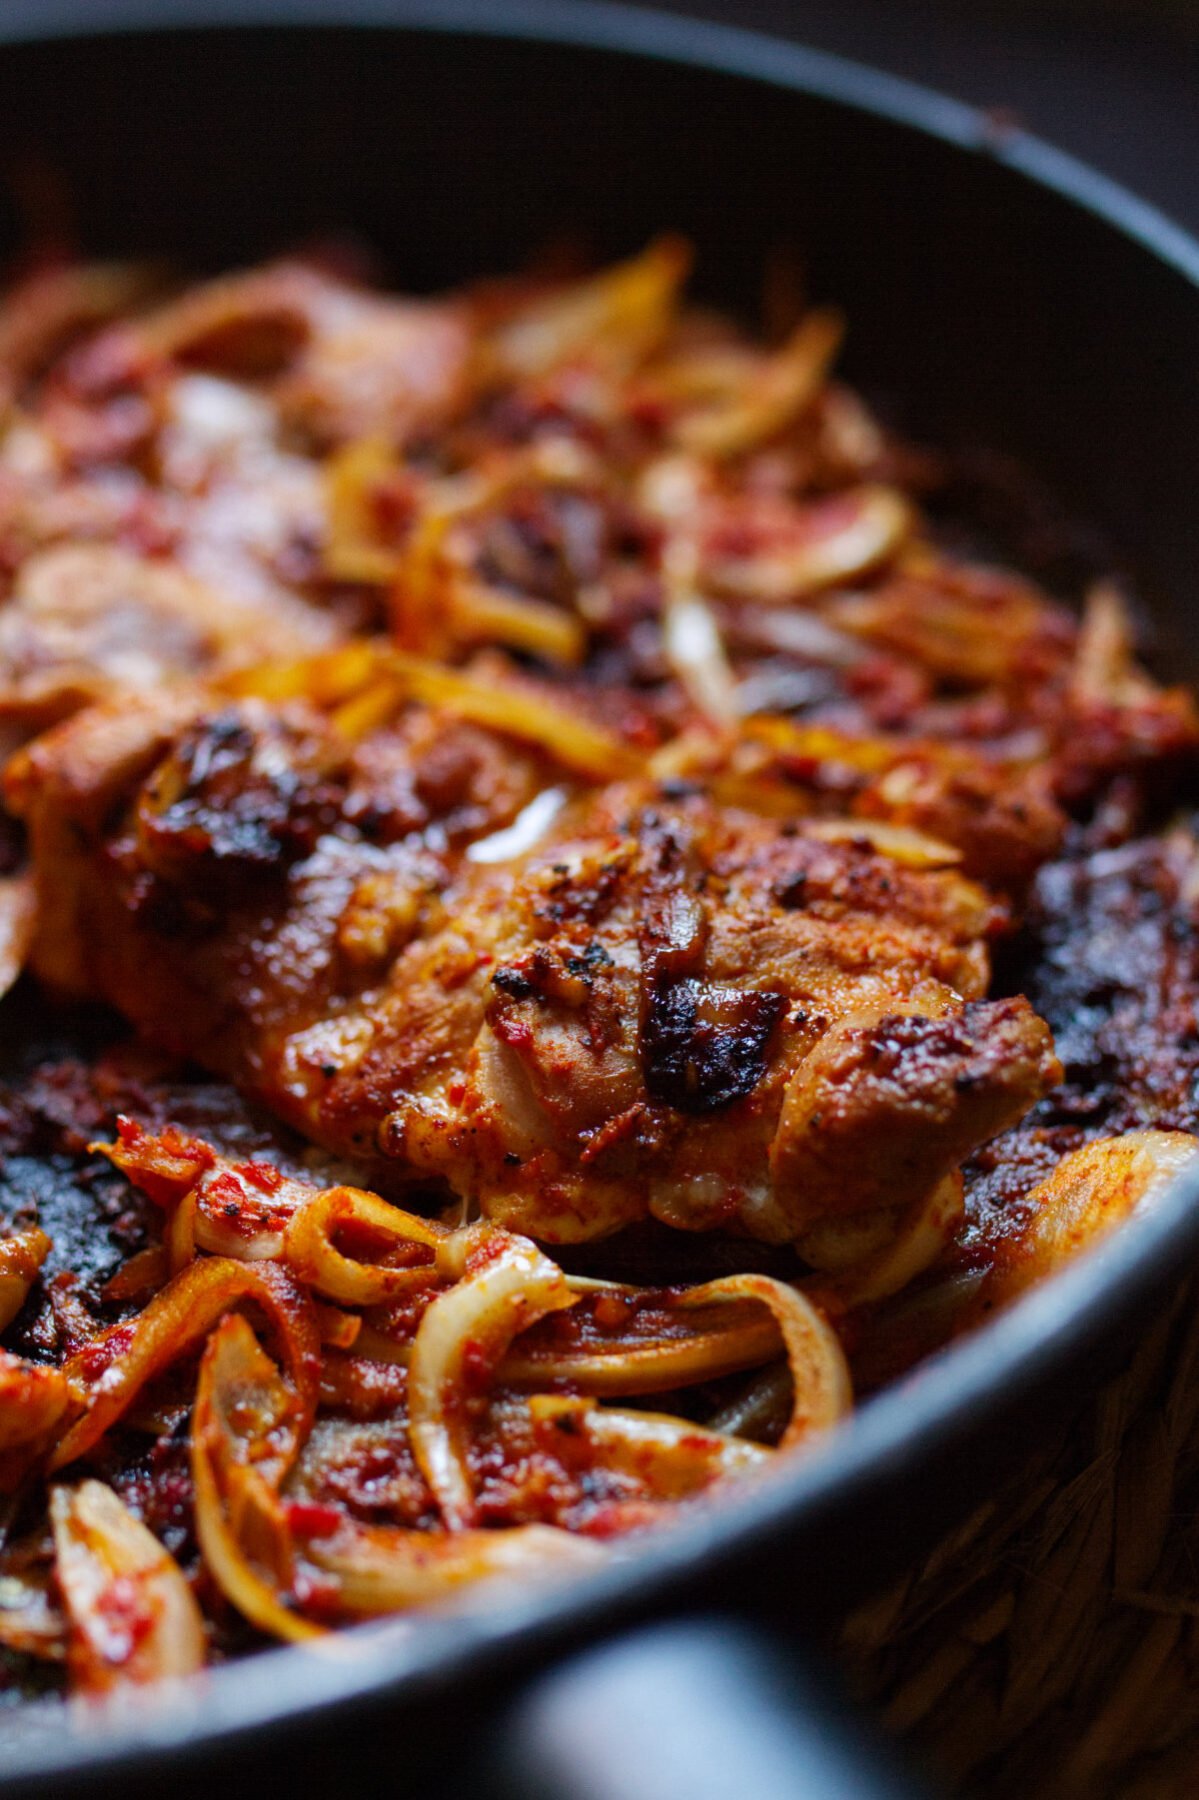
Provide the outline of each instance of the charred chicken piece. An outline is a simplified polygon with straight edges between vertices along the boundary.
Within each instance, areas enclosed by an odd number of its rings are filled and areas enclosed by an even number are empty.
[[[468,862],[460,846],[509,819],[534,788],[532,763],[484,732],[415,708],[390,727],[350,745],[314,713],[249,704],[174,721],[95,709],[40,740],[10,770],[9,801],[27,819],[45,905],[35,960],[41,974],[72,990],[102,994],[160,1044],[189,1051],[334,1151],[439,1180],[501,1222],[552,1242],[600,1236],[648,1213],[687,1230],[727,1229],[785,1243],[822,1217],[918,1200],[982,1141],[1019,1117],[1060,1075],[1048,1030],[1023,1001],[986,1002],[989,941],[1004,911],[955,870],[912,867],[857,838],[757,817],[642,781],[614,785],[570,805],[545,843],[507,863]]]
[[[339,735],[323,716],[305,708],[222,702],[196,690],[176,690],[150,699],[93,707],[37,741],[10,766],[10,800],[30,820],[41,895],[39,972],[58,992],[105,995],[162,1047],[235,1076],[249,1090],[274,1084],[281,1045],[377,983],[402,945],[434,918],[459,845],[508,823],[537,788],[532,759],[467,724],[420,709],[355,743]]]

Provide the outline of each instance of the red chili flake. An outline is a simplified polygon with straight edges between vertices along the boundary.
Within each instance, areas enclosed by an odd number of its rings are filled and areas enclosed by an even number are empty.
[[[105,1660],[111,1663],[125,1663],[152,1629],[153,1621],[138,1584],[132,1578],[120,1576],[112,1580],[97,1597],[96,1610],[103,1619],[110,1640],[105,1652]]]
[[[483,1391],[489,1385],[491,1377],[491,1359],[485,1346],[477,1340],[468,1339],[463,1347],[461,1361],[463,1385],[467,1390]]]
[[[448,1099],[452,1105],[460,1105],[465,1095],[466,1089],[465,1082],[455,1081],[450,1084],[447,1090]]]
[[[509,1243],[500,1233],[488,1233],[470,1244],[465,1260],[465,1269],[468,1274],[473,1274],[497,1260],[504,1255]]]
[[[594,1317],[596,1324],[605,1330],[616,1330],[627,1323],[631,1315],[631,1308],[626,1300],[617,1295],[602,1295],[595,1304]]]
[[[607,1502],[590,1511],[577,1528],[586,1536],[604,1540],[652,1526],[659,1522],[662,1510],[651,1501],[625,1500]]]
[[[295,1612],[302,1608],[307,1615],[332,1619],[340,1617],[339,1599],[340,1595],[337,1581],[306,1566],[301,1566],[296,1569],[293,1581],[293,1594],[284,1601]]]
[[[293,1502],[289,1505],[287,1516],[289,1528],[299,1536],[307,1538],[322,1538],[334,1535],[345,1524],[345,1515],[336,1508],[328,1505],[309,1502]]]
[[[272,1195],[277,1192],[283,1182],[283,1175],[270,1164],[251,1161],[234,1165],[235,1170],[238,1175],[265,1194]]]
[[[86,1379],[94,1381],[104,1374],[114,1361],[126,1353],[133,1343],[135,1335],[135,1324],[131,1321],[113,1328],[103,1336],[83,1346],[79,1352],[79,1366]]]
[[[220,1171],[206,1185],[206,1200],[225,1205],[233,1204],[238,1210],[247,1198],[239,1180],[231,1171]]]
[[[531,1026],[523,1020],[501,1015],[492,1022],[492,1030],[502,1041],[518,1051],[529,1049],[533,1042],[533,1031]]]

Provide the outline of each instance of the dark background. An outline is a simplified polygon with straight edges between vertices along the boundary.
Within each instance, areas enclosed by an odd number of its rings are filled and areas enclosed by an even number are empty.
[[[786,36],[881,66],[980,105],[1009,110],[1035,132],[1091,161],[1199,232],[1199,0],[656,0],[660,10],[708,18]]]

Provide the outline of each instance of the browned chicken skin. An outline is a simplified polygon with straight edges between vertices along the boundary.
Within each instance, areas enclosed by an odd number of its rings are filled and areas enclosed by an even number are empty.
[[[911,868],[857,838],[742,813],[671,783],[629,782],[574,800],[536,849],[495,866],[463,859],[460,847],[508,822],[538,785],[531,759],[480,730],[418,707],[351,746],[316,713],[249,702],[214,712],[181,697],[141,709],[94,709],[41,740],[12,767],[9,802],[28,819],[44,900],[36,967],[59,987],[103,994],[150,1035],[249,1087],[320,1143],[355,1158],[391,1158],[403,1171],[438,1179],[503,1223],[555,1242],[602,1235],[648,1213],[685,1229],[730,1229],[782,1243],[825,1216],[917,1201],[979,1144],[1020,1116],[1059,1076],[1048,1031],[1023,1001],[987,1003],[988,939],[1003,922],[1002,908],[954,869]]]

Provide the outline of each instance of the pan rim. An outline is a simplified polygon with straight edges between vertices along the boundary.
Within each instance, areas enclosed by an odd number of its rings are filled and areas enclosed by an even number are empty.
[[[1170,1280],[1199,1245],[1198,1173],[1177,1182],[1152,1215],[966,1340],[872,1400],[822,1448],[738,1498],[679,1523],[599,1573],[483,1613],[351,1629],[320,1654],[283,1647],[267,1651],[85,1724],[56,1704],[45,1737],[37,1727],[38,1702],[23,1710],[35,1734],[6,1740],[0,1795],[10,1797],[49,1778],[94,1782],[169,1770],[194,1749],[226,1753],[253,1736],[256,1750],[312,1717],[431,1695],[501,1662],[511,1664],[678,1600],[697,1562],[744,1557],[754,1545],[783,1535],[789,1520],[829,1518],[847,1490],[882,1492],[932,1452],[968,1435],[1047,1379],[1058,1364],[1097,1341]],[[1199,294],[1199,242],[1146,201],[1081,161],[1020,129],[998,131],[984,112],[899,77],[763,34],[596,0],[238,0],[8,0],[0,18],[0,52],[7,44],[183,31],[370,29],[545,43],[687,66],[780,88],[898,124],[968,154],[993,159],[1101,221],[1182,277]]]

